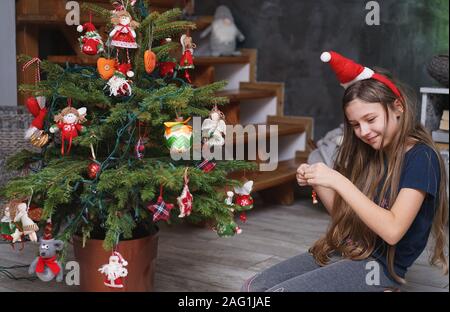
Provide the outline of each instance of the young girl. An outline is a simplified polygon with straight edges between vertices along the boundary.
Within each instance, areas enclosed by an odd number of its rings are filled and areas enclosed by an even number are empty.
[[[331,223],[324,237],[318,240],[308,252],[279,263],[247,280],[242,291],[386,291],[397,290],[405,282],[404,278],[407,270],[424,250],[431,230],[434,237],[434,249],[429,262],[442,266],[444,273],[448,274],[448,266],[444,251],[446,245],[445,226],[448,221],[445,171],[443,162],[430,136],[421,124],[416,122],[413,104],[398,83],[385,73],[376,72],[353,62],[334,52],[324,52],[321,57],[322,61],[329,62],[346,91],[342,101],[345,118],[344,143],[339,147],[334,170],[321,163],[312,165],[302,164],[297,171],[297,180],[300,186],[312,186],[331,216]]]

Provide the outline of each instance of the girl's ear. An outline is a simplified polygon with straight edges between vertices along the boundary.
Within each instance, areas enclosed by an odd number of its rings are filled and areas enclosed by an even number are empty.
[[[394,104],[395,112],[398,113],[402,114],[404,111],[404,106],[402,102],[398,99],[397,98],[394,102]]]

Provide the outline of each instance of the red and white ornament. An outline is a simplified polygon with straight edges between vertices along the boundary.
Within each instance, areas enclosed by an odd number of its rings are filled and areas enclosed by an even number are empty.
[[[54,119],[57,125],[53,125],[49,130],[52,134],[60,130],[61,132],[61,154],[64,155],[65,153],[65,141],[68,141],[68,146],[67,153],[70,153],[72,142],[73,139],[78,136],[78,132],[83,130],[83,126],[80,124],[85,121],[85,117],[88,110],[84,107],[77,109],[73,108],[69,99],[69,106],[63,109],[60,114],[56,115]]]
[[[111,20],[112,24],[116,25],[115,26],[109,35],[111,39],[111,45],[118,48],[133,49],[139,48],[136,42],[136,34],[135,29],[139,27],[139,23],[133,21],[131,16],[129,12],[125,10],[115,11]]]
[[[97,31],[95,26],[91,22],[87,22],[77,27],[77,32],[81,32],[85,31],[85,34],[78,39],[80,44],[80,48],[83,53],[87,55],[95,55],[99,54],[104,51],[104,44],[101,36]]]
[[[113,288],[124,288],[124,278],[128,275],[128,271],[126,267],[128,263],[122,256],[118,251],[114,251],[109,258],[109,263],[104,265],[98,269],[99,272],[105,275],[104,285]]]
[[[148,210],[153,213],[153,222],[156,222],[160,220],[168,221],[170,217],[170,211],[173,209],[174,205],[170,203],[166,203],[163,198],[162,193],[163,195],[163,187],[161,184],[160,190],[160,194],[156,203],[152,204],[147,207]]]
[[[187,175],[188,168],[186,168],[184,176],[184,186],[183,190],[181,194],[177,199],[177,201],[180,211],[179,217],[181,218],[190,215],[192,211],[193,201],[193,197],[188,187],[189,179]]]
[[[194,50],[196,47],[195,43],[192,42],[192,37],[186,34],[185,34],[181,36],[180,40],[182,48],[182,56],[179,63],[179,69],[183,71],[184,77],[188,83],[192,83],[189,72],[188,70],[194,68],[193,56]]]
[[[117,70],[115,71],[113,76],[109,79],[105,87],[105,88],[109,88],[110,96],[117,96],[115,97],[124,96],[129,96],[132,94],[132,90],[131,85],[132,81],[128,79],[134,76],[134,72],[132,70],[132,66],[128,62],[123,64],[119,65]]]

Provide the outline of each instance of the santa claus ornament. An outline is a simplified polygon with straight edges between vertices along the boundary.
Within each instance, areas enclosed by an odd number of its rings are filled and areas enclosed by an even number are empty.
[[[83,53],[87,55],[96,55],[102,53],[104,50],[104,44],[102,38],[98,32],[95,26],[94,26],[91,21],[77,27],[77,31],[81,33],[82,31],[86,32],[79,39],[80,48]]]
[[[78,133],[84,130],[83,126],[81,124],[86,120],[85,118],[87,111],[86,107],[79,108],[81,109],[76,109],[71,106],[71,102],[69,99],[69,106],[63,109],[60,114],[57,115],[53,118],[57,125],[53,125],[49,130],[51,133],[55,133],[60,130],[61,132],[61,154],[65,156],[65,152],[70,153],[71,148],[73,139],[78,136]],[[68,143],[68,147],[66,152],[65,150],[65,144],[66,140]]]
[[[184,175],[184,186],[183,190],[181,194],[177,199],[177,201],[180,211],[180,213],[178,217],[182,218],[191,214],[192,210],[193,201],[193,197],[191,193],[190,192],[188,185],[189,181],[188,174],[188,168],[186,168]]]
[[[171,209],[173,209],[174,205],[169,203],[166,203],[163,198],[162,193],[163,195],[163,187],[161,184],[160,190],[160,194],[156,203],[152,204],[147,207],[148,210],[153,213],[153,222],[156,222],[160,220],[168,221],[170,217],[170,213]]]
[[[124,287],[124,278],[128,275],[128,271],[126,267],[128,263],[122,256],[119,252],[113,251],[112,255],[109,258],[109,263],[101,266],[98,270],[101,273],[105,275],[104,281],[104,285],[111,288],[119,289]]]
[[[132,81],[128,79],[134,76],[134,72],[132,71],[131,64],[124,63],[119,65],[117,69],[112,76],[108,81],[105,88],[109,88],[109,95],[117,97],[124,96],[129,96],[132,94],[132,90],[131,85]]]
[[[178,67],[183,73],[184,78],[185,78],[188,83],[192,83],[191,78],[189,72],[190,69],[194,69],[193,54],[196,47],[195,43],[193,43],[192,38],[187,34],[183,34],[185,35],[182,35],[180,40],[182,48],[182,56],[179,63],[179,67]]]

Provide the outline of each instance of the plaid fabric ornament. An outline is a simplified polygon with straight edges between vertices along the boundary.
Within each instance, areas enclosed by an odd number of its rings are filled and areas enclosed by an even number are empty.
[[[163,187],[161,184],[160,193],[160,194],[158,198],[157,203],[150,205],[146,208],[153,213],[153,222],[156,222],[160,220],[168,221],[170,217],[170,210],[173,209],[174,205],[169,203],[167,203],[163,200],[162,193]]]
[[[178,217],[182,218],[183,217],[188,216],[191,214],[193,202],[193,197],[191,193],[190,192],[188,185],[189,180],[187,175],[188,169],[189,168],[186,168],[184,176],[184,186],[183,190],[181,194],[177,199],[177,201],[180,211],[180,213]]]
[[[201,163],[197,165],[197,168],[202,170],[203,172],[207,173],[211,171],[215,168],[216,165],[217,164],[213,162],[206,159],[201,162]]]

